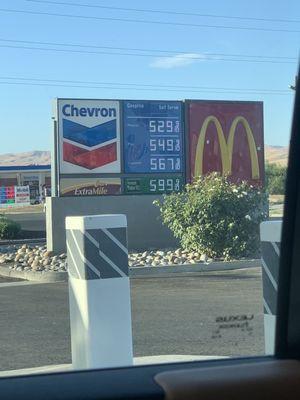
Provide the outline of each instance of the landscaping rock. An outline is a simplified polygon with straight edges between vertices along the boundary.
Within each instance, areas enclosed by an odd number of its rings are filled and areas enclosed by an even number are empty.
[[[23,271],[38,271],[42,272],[53,271],[59,271],[57,272],[67,271],[67,257],[66,253],[59,254],[55,254],[51,251],[47,251],[46,246],[31,246],[25,245],[19,246],[13,245],[1,252],[0,253],[0,264],[13,263],[16,265],[9,265],[9,268],[22,268]],[[134,251],[130,252],[128,258],[128,263],[130,267],[146,267],[151,266],[156,267],[165,266],[194,264],[214,261],[203,254],[196,251],[188,251],[180,248],[174,249],[151,249],[142,252]]]
[[[52,251],[46,251],[43,253],[43,257],[47,258],[50,257],[54,256],[54,252]]]
[[[206,254],[202,254],[200,257],[200,261],[203,262],[207,262],[207,255]]]
[[[14,261],[17,262],[22,258],[22,253],[18,253],[15,258]]]
[[[32,270],[37,270],[39,266],[39,260],[34,260],[31,265]]]

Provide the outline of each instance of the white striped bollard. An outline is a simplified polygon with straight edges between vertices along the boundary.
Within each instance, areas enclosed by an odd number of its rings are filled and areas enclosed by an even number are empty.
[[[66,228],[69,286],[72,363],[74,369],[119,367],[133,365],[131,313],[130,290],[128,272],[127,227],[126,215],[94,215],[96,216],[66,217]]]
[[[280,247],[281,235],[282,221],[266,221],[260,224],[260,234],[262,257],[262,269],[263,291],[264,324],[265,342],[265,352],[267,355],[274,354],[275,346],[275,333],[276,317],[277,301],[278,285],[279,267]]]

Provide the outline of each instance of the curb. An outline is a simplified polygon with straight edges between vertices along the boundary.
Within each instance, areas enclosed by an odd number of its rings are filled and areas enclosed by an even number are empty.
[[[261,267],[261,259],[254,259],[252,260],[246,260],[223,262],[216,262],[196,264],[176,265],[172,266],[152,267],[151,266],[135,267],[130,268],[129,275],[132,278],[147,277],[151,278],[156,277],[170,277],[175,275],[173,274],[197,273],[210,272],[227,271],[241,269],[245,269]],[[27,280],[47,283],[62,282],[66,282],[68,279],[68,272],[52,272],[18,271],[9,269],[8,267],[0,266],[0,276],[23,279]]]
[[[48,283],[60,282],[67,281],[68,277],[68,276],[67,272],[51,272],[53,271],[46,272],[24,271],[20,271],[12,270],[7,267],[0,266],[0,276],[23,279],[31,281],[41,282]]]
[[[141,276],[158,277],[163,275],[166,276],[172,276],[173,274],[186,273],[194,273],[213,272],[234,270],[241,269],[261,267],[261,259],[253,259],[249,260],[232,261],[224,262],[216,262],[206,263],[190,264],[169,266],[153,267],[130,267],[130,277],[143,277]]]
[[[27,238],[24,239],[5,240],[0,240],[0,247],[3,246],[24,245],[22,244],[46,244],[46,238],[31,238],[33,239]]]

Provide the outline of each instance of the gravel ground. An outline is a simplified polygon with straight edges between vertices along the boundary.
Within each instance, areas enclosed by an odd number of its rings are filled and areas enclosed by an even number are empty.
[[[66,253],[56,254],[46,249],[46,245],[30,245],[24,244],[22,245],[14,245],[3,247],[0,253],[0,265],[8,265],[10,269],[21,271],[53,271],[62,272],[67,270],[67,258]],[[141,252],[129,252],[129,267],[146,266],[154,266],[179,265],[205,263],[213,261],[213,259],[208,258],[205,254],[201,254],[197,252],[190,252],[180,249],[166,249],[162,250],[152,250]]]
[[[0,264],[9,265],[9,268],[19,271],[56,271],[61,272],[67,270],[66,254],[64,253],[57,255],[50,251],[47,251],[46,246],[38,246],[40,245],[32,246],[24,244],[20,246],[7,246],[5,249],[3,248],[0,254]]]

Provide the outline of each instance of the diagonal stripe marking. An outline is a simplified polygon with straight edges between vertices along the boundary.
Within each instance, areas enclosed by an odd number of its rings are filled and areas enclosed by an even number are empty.
[[[111,267],[123,277],[127,277],[127,276],[117,265],[113,263],[113,261],[109,258],[99,249],[99,253],[100,255],[107,263],[111,265]]]
[[[75,261],[74,257],[72,253],[68,243],[67,242],[67,247],[68,255],[69,253],[72,260],[74,266],[79,277],[79,279],[83,279],[82,278],[79,271],[77,267],[77,265]]]
[[[109,258],[101,251],[99,247],[99,243],[87,232],[84,232],[84,235],[97,247],[99,251],[99,255],[117,272],[122,276],[124,277],[128,277],[127,276],[117,265],[113,263],[113,261]]]
[[[81,251],[74,235],[73,230],[70,230],[72,236],[75,244],[77,248],[79,254],[82,260],[100,279],[101,277],[99,270],[90,262],[90,261],[85,258]]]
[[[118,246],[125,254],[128,254],[128,249],[110,232],[105,228],[100,229]]]
[[[96,239],[95,239],[86,231],[81,231],[81,233],[89,239],[91,243],[93,243],[99,250],[99,244]]]
[[[265,308],[266,309],[268,314],[271,315],[273,315],[270,308],[269,307],[266,301],[265,300],[264,298],[263,300],[263,304]]]
[[[272,245],[277,255],[280,256],[280,252],[279,248],[275,242],[271,242]]]
[[[264,260],[262,258],[262,264],[264,269],[272,284],[275,290],[277,291],[277,284],[275,280],[267,266]]]

